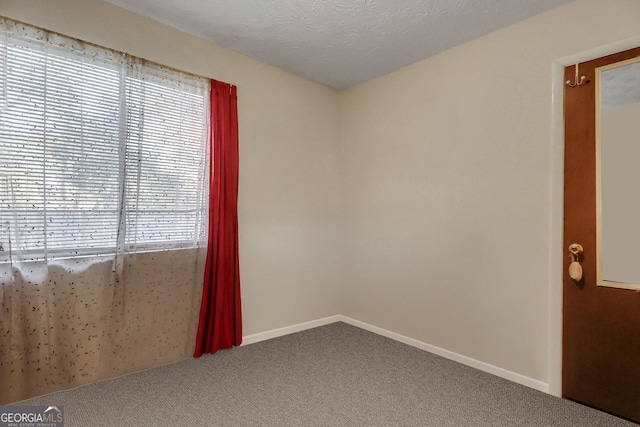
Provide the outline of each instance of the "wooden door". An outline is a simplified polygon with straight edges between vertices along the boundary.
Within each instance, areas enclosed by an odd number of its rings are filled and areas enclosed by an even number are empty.
[[[574,87],[565,84],[565,151],[564,218],[563,337],[563,361],[562,365],[563,397],[570,399],[615,415],[640,423],[640,291],[597,286],[597,245],[596,148],[596,68],[640,56],[640,47],[580,64],[578,73],[586,77],[584,84]],[[574,243],[582,245],[584,251],[579,260],[583,270],[583,277],[578,283],[569,277],[568,271],[572,257],[567,248]],[[575,81],[575,66],[565,68],[565,80]],[[640,182],[633,184],[629,197],[640,198]],[[640,157],[634,162],[640,169]],[[640,145],[640,137],[633,138]],[[640,228],[640,214],[636,225]],[[640,258],[636,266],[640,270]]]

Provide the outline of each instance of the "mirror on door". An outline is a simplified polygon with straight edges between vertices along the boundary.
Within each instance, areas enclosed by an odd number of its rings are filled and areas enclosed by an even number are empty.
[[[596,133],[598,225],[597,235],[598,247],[598,254],[597,285],[640,290],[640,104],[640,57],[632,59],[596,69]]]

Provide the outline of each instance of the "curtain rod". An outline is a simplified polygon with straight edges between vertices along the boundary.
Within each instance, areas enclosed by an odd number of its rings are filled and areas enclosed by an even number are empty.
[[[194,77],[203,78],[209,80],[216,80],[211,77],[194,73],[163,64],[118,50],[87,41],[51,30],[25,22],[17,20],[0,15],[0,18],[19,24],[26,25],[32,27],[50,34],[63,37],[98,48],[107,50],[119,55],[126,57],[131,57],[139,59],[153,65],[165,68],[169,70],[180,72]]]

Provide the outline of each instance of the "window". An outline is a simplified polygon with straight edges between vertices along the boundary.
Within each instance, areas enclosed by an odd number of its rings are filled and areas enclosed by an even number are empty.
[[[0,221],[0,261],[12,251],[26,254],[28,259],[114,252],[118,248],[131,251],[186,247],[193,247],[204,238],[209,83],[207,79],[195,77],[107,50],[0,18],[0,201],[2,205]]]

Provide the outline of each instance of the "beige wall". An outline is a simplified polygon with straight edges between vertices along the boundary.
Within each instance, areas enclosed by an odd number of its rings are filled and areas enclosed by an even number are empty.
[[[239,85],[241,155],[240,222],[245,335],[339,313],[546,383],[557,360],[557,312],[561,270],[561,230],[562,147],[557,138],[561,105],[561,86],[551,78],[560,71],[557,60],[586,55],[620,40],[640,35],[640,3],[635,0],[582,0],[504,29],[350,90],[339,93],[96,0],[2,0],[0,14],[189,71]]]
[[[244,334],[252,334],[336,314],[343,311],[337,298],[341,283],[337,264],[342,258],[336,224],[338,205],[337,164],[337,92],[294,75],[98,0],[3,0],[0,4],[0,15],[15,19],[190,72],[199,74],[238,85],[240,152],[241,161],[239,199],[241,266],[244,312]]]
[[[558,309],[561,281],[561,226],[562,144],[552,140],[560,110],[553,111],[553,79],[554,61],[640,34],[640,2],[633,0],[600,1],[582,0],[506,28],[342,93],[341,102],[341,158],[345,162],[346,220],[349,224],[347,250],[349,257],[348,316],[547,383],[554,374],[550,365],[558,362],[558,317],[549,322],[551,311]]]

